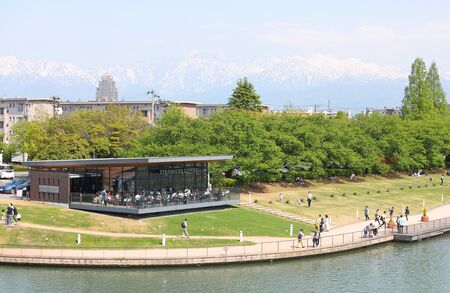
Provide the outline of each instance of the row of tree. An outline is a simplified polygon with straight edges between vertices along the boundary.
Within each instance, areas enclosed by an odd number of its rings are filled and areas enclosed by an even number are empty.
[[[188,156],[218,154],[234,154],[234,160],[212,165],[213,181],[220,184],[244,184],[256,181],[292,180],[296,177],[315,178],[337,175],[347,176],[351,174],[382,173],[443,167],[450,158],[450,117],[435,64],[427,71],[424,63],[419,59],[414,62],[403,102],[402,117],[374,115],[368,116],[362,114],[350,119],[343,114],[331,119],[319,114],[306,117],[293,113],[261,113],[261,102],[252,84],[246,79],[240,80],[229,101],[230,108],[203,119],[191,119],[175,106],[169,107],[154,126],[147,126],[140,114],[121,107],[110,107],[108,111],[77,111],[60,117],[33,121],[22,121],[15,125],[12,148],[28,153],[31,159],[74,159],[98,157],[145,156]]]

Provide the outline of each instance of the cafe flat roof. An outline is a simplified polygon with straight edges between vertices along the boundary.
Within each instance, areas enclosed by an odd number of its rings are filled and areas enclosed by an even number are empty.
[[[209,156],[195,156],[173,157],[154,157],[132,158],[110,158],[90,159],[68,160],[54,160],[32,161],[23,162],[22,165],[29,167],[40,168],[63,168],[76,167],[117,166],[154,165],[165,164],[186,163],[215,162],[229,160],[233,158],[233,155],[213,155]]]

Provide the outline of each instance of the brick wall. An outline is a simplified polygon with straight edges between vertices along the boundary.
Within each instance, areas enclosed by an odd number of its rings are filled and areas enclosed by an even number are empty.
[[[69,204],[70,188],[70,178],[68,172],[31,170],[30,173],[30,199],[34,201],[40,201],[62,203]],[[58,193],[52,192],[42,192],[42,190],[49,189],[56,186],[60,189]],[[41,185],[41,193],[39,187]]]

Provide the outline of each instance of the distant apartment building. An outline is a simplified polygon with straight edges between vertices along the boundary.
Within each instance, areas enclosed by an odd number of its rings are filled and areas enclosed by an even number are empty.
[[[384,107],[383,109],[367,108],[366,107],[365,115],[367,115],[369,116],[374,113],[377,113],[381,115],[399,116],[401,113],[401,111],[399,107],[394,108],[390,108]]]
[[[13,132],[12,127],[14,124],[23,119],[28,121],[52,116],[57,109],[54,98],[25,98],[17,97],[13,98],[7,97],[0,97],[0,128],[2,131],[4,143],[10,143],[10,138]]]
[[[60,102],[59,104],[62,110],[63,115],[69,113],[79,110],[107,110],[110,105],[116,105],[126,107],[133,111],[139,111],[149,125],[156,119],[160,118],[162,114],[170,104],[177,104],[188,117],[195,118],[197,117],[197,103],[188,101],[156,101],[154,104],[155,114],[152,115],[152,101],[118,101],[114,102],[100,101],[93,101],[77,102],[67,101],[65,102]]]
[[[198,103],[197,106],[196,116],[199,117],[204,117],[209,116],[217,112],[222,111],[229,108],[228,104],[206,104]],[[270,106],[266,105],[262,105],[262,111],[265,112],[269,112],[271,111]]]
[[[108,74],[104,74],[99,82],[99,86],[97,87],[96,94],[96,101],[99,102],[113,102],[118,101],[118,93],[115,82],[112,76]]]

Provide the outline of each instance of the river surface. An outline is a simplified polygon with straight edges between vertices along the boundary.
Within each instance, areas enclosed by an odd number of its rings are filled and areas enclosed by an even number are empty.
[[[450,292],[450,234],[412,244],[391,243],[347,253],[285,261],[238,265],[175,268],[167,269],[144,268],[136,269],[101,269],[0,266],[0,292],[172,292],[348,292]]]

